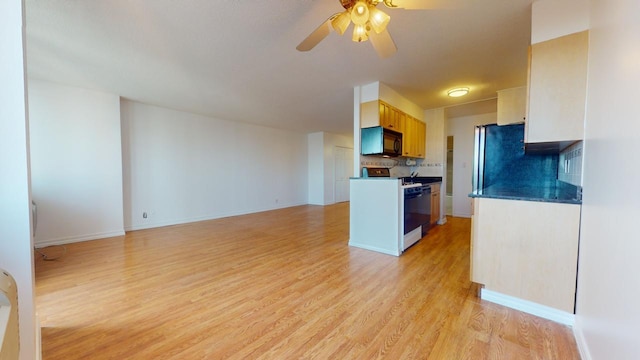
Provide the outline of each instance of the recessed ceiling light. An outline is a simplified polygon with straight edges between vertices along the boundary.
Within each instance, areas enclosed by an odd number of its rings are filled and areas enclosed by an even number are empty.
[[[455,88],[447,91],[448,96],[453,97],[460,97],[468,94],[469,92],[469,88],[465,87],[460,87],[462,88]]]

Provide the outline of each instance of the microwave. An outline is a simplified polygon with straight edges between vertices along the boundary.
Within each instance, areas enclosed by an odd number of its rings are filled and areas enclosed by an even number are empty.
[[[396,157],[402,155],[402,133],[387,129],[381,126],[375,126],[377,127],[361,128],[361,155],[376,155],[388,157]]]

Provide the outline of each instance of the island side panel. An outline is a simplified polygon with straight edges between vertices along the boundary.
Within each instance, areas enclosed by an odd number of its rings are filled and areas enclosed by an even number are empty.
[[[350,184],[350,236],[349,245],[392,255],[399,256],[401,252],[400,248],[402,231],[401,220],[402,212],[401,191],[398,180],[360,179],[351,179]]]
[[[485,285],[485,289],[544,305],[570,313],[574,312],[580,213],[580,205],[542,202],[476,198],[473,219],[472,259],[473,265],[472,280]]]

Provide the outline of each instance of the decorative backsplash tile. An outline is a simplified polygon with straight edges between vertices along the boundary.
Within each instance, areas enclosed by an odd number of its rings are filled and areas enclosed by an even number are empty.
[[[581,141],[570,146],[559,154],[558,180],[577,186],[582,186],[582,164],[583,142]]]
[[[525,152],[524,143],[524,124],[519,124],[499,126],[492,125],[486,127],[485,162],[483,184],[484,188],[494,185],[513,188],[525,186],[534,187],[546,187],[553,186],[556,180],[559,158],[557,154],[531,154]]]
[[[372,156],[360,156],[360,167],[385,167],[390,169],[391,177],[403,177],[408,176],[412,173],[418,174],[420,176],[442,176],[444,164],[442,163],[428,163],[421,159],[410,159],[408,163],[406,158],[387,158]]]

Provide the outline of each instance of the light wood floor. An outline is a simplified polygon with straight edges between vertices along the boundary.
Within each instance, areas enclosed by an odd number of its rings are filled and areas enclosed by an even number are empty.
[[[37,310],[42,323],[43,359],[376,359],[579,359],[571,328],[477,299],[477,286],[469,282],[469,253],[470,223],[469,219],[449,218],[446,225],[437,227],[399,258],[348,246],[348,202],[325,207],[306,206],[210,221],[132,232],[126,236],[67,245],[68,253],[57,261],[36,260]]]

